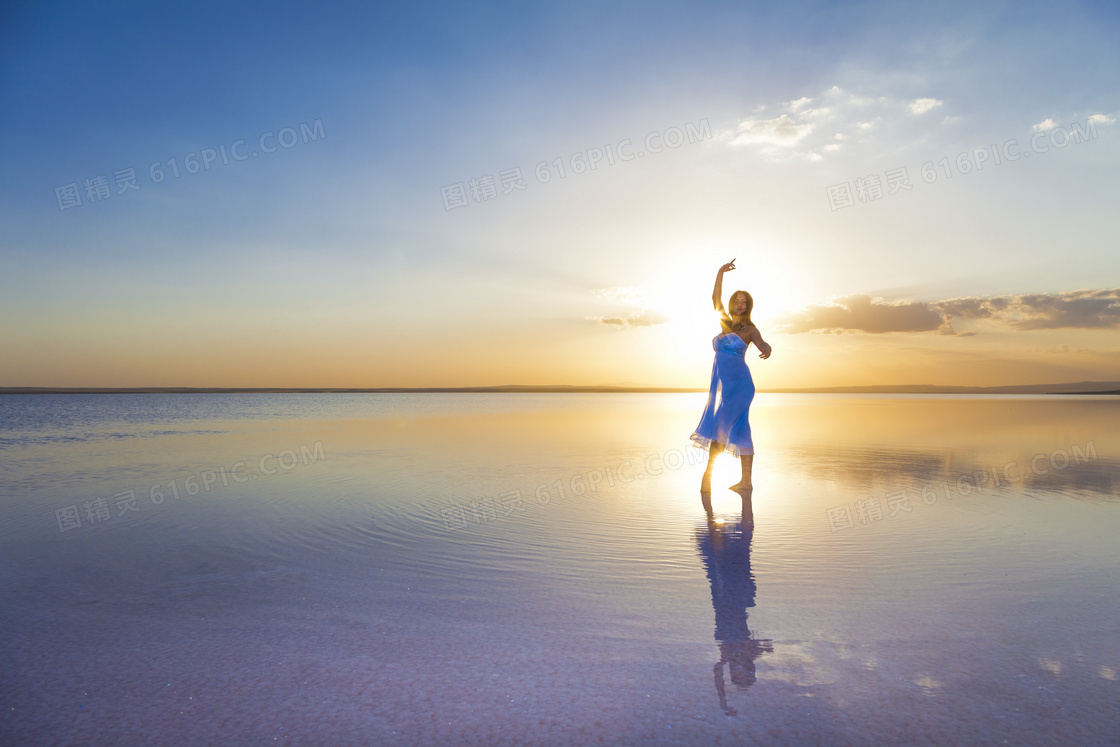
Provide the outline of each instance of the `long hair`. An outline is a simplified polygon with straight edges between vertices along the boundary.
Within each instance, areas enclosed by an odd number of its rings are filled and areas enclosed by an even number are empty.
[[[751,313],[753,309],[753,298],[748,292],[741,290],[736,290],[731,296],[727,305],[727,309],[721,319],[721,325],[726,333],[739,330],[753,325],[751,318]],[[735,304],[736,297],[741,294],[746,300],[746,309],[744,313],[740,315],[736,315],[733,311]]]

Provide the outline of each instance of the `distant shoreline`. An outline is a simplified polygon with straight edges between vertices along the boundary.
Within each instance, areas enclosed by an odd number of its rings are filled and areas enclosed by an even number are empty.
[[[194,387],[131,387],[109,388],[55,387],[0,387],[0,395],[9,394],[237,394],[280,393],[302,394],[337,393],[349,394],[364,393],[597,393],[706,393],[707,388],[580,386],[552,385],[548,386],[518,385],[504,385],[485,387],[440,387],[418,388],[393,387],[379,388],[325,388],[260,387],[244,388]],[[944,387],[932,385],[870,386],[846,387],[761,389],[758,393],[826,394],[975,394],[1000,395],[1045,394],[1120,395],[1120,382],[1081,382],[1047,385],[1028,385],[993,387]]]

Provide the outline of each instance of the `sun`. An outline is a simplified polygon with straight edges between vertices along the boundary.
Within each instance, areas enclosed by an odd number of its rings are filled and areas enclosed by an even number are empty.
[[[736,269],[724,274],[722,300],[725,304],[735,290],[746,290],[755,301],[751,320],[764,332],[773,332],[778,319],[803,305],[804,301],[792,286],[797,273],[787,263],[784,257],[773,251],[748,251],[741,247],[719,245],[715,247],[683,248],[665,266],[664,270],[643,288],[642,305],[671,319],[674,326],[686,335],[713,336],[719,331],[718,318],[711,301],[713,286],[719,266],[735,257]]]
[[[778,331],[777,322],[785,314],[803,305],[792,293],[795,273],[780,253],[731,242],[711,242],[678,248],[674,251],[661,253],[655,270],[646,274],[637,297],[626,299],[637,309],[643,309],[669,321],[646,328],[643,335],[649,344],[645,347],[649,361],[658,372],[657,378],[668,385],[698,387],[707,386],[711,363],[711,341],[720,331],[719,316],[712,306],[712,291],[717,271],[723,263],[735,258],[737,268],[724,276],[722,299],[725,304],[735,290],[747,290],[754,299],[753,321],[768,340]]]

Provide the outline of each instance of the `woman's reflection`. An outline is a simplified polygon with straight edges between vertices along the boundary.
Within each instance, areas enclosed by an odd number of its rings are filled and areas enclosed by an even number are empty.
[[[756,683],[755,660],[765,653],[773,651],[772,641],[755,639],[747,624],[748,608],[755,606],[756,586],[750,565],[750,548],[754,528],[752,498],[752,490],[744,490],[742,494],[742,515],[739,523],[726,523],[714,517],[709,493],[701,496],[708,519],[707,526],[697,530],[698,545],[710,583],[715,619],[715,638],[719,646],[720,659],[714,668],[715,684],[721,707],[728,716],[737,712],[727,704],[724,677],[724,664],[728,665],[731,681],[742,690]]]

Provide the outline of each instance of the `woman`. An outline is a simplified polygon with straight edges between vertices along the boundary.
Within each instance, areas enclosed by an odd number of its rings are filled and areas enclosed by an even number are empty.
[[[744,357],[751,342],[760,350],[759,358],[766,359],[771,355],[771,346],[763,340],[759,331],[750,320],[754,300],[746,291],[733,292],[729,302],[730,312],[722,304],[722,280],[724,273],[735,269],[734,259],[719,269],[713,293],[714,308],[720,315],[721,333],[713,341],[715,355],[709,396],[706,409],[696,430],[690,437],[697,447],[710,449],[708,463],[702,480],[701,492],[710,492],[711,475],[715,459],[723,450],[741,458],[742,480],[731,490],[748,490],[753,488],[751,475],[754,451],[748,417],[755,390],[753,381]]]

